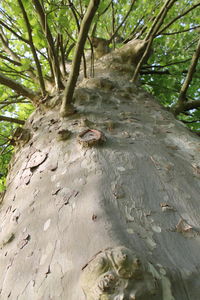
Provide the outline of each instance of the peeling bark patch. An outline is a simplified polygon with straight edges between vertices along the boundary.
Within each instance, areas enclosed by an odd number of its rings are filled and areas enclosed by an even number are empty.
[[[174,207],[167,203],[160,203],[160,204],[162,211],[163,212],[176,211],[176,209]]]
[[[27,165],[27,168],[32,168],[37,167],[43,163],[46,159],[48,155],[47,153],[43,153],[43,152],[38,151],[34,153],[31,157]]]
[[[194,174],[198,176],[199,174],[200,176],[200,165],[199,165],[195,163],[193,164],[192,165],[192,166],[194,170]]]
[[[182,233],[191,232],[192,230],[192,226],[188,224],[185,220],[182,219],[181,218],[176,226],[176,231],[180,233]]]
[[[26,245],[28,242],[29,240],[30,242],[30,235],[29,234],[25,234],[23,238],[23,240],[22,238],[18,244],[18,248],[20,249],[23,249]]]
[[[27,164],[26,168],[23,171],[21,178],[22,182],[26,184],[27,185],[29,184],[32,176],[34,172],[37,168],[39,166],[45,161],[48,156],[48,154],[47,153],[43,153],[39,151],[37,151],[32,154],[31,153],[31,157]]]
[[[3,240],[0,245],[0,249],[1,248],[13,241],[15,237],[15,234],[12,232],[6,236]]]

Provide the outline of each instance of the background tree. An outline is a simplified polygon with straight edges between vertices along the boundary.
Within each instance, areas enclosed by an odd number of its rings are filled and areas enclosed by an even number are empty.
[[[199,139],[174,119],[173,114],[193,131],[199,134],[199,70],[198,59],[200,54],[199,31],[199,2],[170,0],[162,1],[107,1],[87,0],[73,1],[7,0],[0,4],[0,122],[0,189],[4,190],[8,165],[14,145],[16,150],[10,165],[6,196],[2,191],[1,222],[2,282],[1,289],[1,299],[85,299],[77,280],[83,272],[82,285],[85,295],[90,299],[197,299],[200,293],[198,285],[199,275],[198,255],[199,229],[198,205],[199,185]],[[99,148],[91,147],[97,138],[106,145]],[[155,96],[165,109],[164,111],[147,92]],[[76,135],[82,147],[77,145]],[[106,141],[101,131],[106,133]]]

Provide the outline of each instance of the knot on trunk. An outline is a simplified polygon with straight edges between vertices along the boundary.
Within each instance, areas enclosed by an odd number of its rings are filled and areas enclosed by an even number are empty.
[[[111,248],[105,250],[99,253],[83,268],[82,281],[82,287],[88,300],[98,300],[103,299],[107,300],[116,299],[149,299],[155,294],[157,300],[160,295],[157,287],[155,284],[155,279],[153,275],[145,269],[142,263],[132,250],[122,246]]]

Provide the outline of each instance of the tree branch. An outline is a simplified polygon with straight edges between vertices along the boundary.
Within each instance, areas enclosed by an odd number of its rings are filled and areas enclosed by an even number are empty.
[[[73,15],[76,22],[76,24],[78,29],[78,31],[80,27],[79,22],[77,15],[78,14],[81,19],[81,16],[80,15],[73,4],[70,0],[68,0],[69,6],[71,9]]]
[[[167,33],[162,33],[162,35],[173,35],[182,33],[186,32],[200,28],[200,26],[195,26],[187,29],[174,32],[169,33],[171,32]]]
[[[192,59],[185,59],[185,60],[174,62],[169,63],[164,65],[153,65],[145,66],[145,69],[152,68],[158,68],[158,69],[166,67],[173,65],[175,65],[185,63],[191,60]]]
[[[90,28],[91,23],[96,11],[97,11],[100,0],[90,0],[87,10],[85,14],[81,23],[80,30],[77,43],[76,45],[74,58],[73,62],[66,88],[65,87],[64,93],[63,100],[60,111],[61,116],[65,117],[66,116],[74,112],[74,110],[72,104],[72,100],[75,87],[78,78],[80,67],[81,62],[81,58],[83,54],[85,42],[87,38],[88,32]]]
[[[141,69],[140,74],[145,75],[151,74],[166,75],[167,74],[168,75],[172,75],[169,70],[158,71],[154,70],[142,70]]]
[[[185,103],[181,103],[183,104],[176,107],[172,108],[172,112],[176,115],[177,115],[182,112],[187,111],[192,109],[196,109],[200,107],[200,100],[193,100],[195,101],[190,101]]]
[[[0,58],[3,58],[1,59],[6,60],[11,63],[15,65],[20,66],[22,65],[20,62],[13,60],[5,56],[0,54]]]
[[[147,40],[152,36],[156,35],[156,34],[163,22],[166,15],[168,11],[177,0],[166,0],[166,1],[162,7],[160,11],[156,17],[145,39],[146,40]]]
[[[177,0],[166,0],[160,11],[156,17],[145,39],[147,41],[147,45],[145,50],[141,58],[136,67],[132,80],[134,82],[136,81],[141,68],[149,53],[155,36],[157,32],[161,26],[163,22],[165,17],[167,14],[169,10]]]
[[[22,85],[14,80],[9,78],[5,76],[1,73],[0,74],[0,84],[2,84],[10,88],[15,91],[18,95],[21,95],[25,97],[30,99],[33,103],[35,102],[37,98],[37,94],[31,90]]]
[[[117,34],[122,25],[123,25],[130,14],[134,5],[136,1],[137,0],[132,0],[132,2],[129,9],[124,17],[122,21],[115,30],[110,38],[110,43],[113,39]]]
[[[184,16],[192,10],[199,6],[200,6],[200,3],[199,3],[195,4],[195,5],[191,7],[183,13],[178,16],[171,21],[167,24],[165,25],[163,29],[160,30],[157,34],[157,36],[161,34],[168,28],[176,21]]]
[[[0,35],[0,39],[3,45],[3,48],[6,53],[12,57],[13,61],[15,61],[20,62],[20,58],[15,54],[13,50],[10,49],[8,40],[5,36],[3,31],[1,27],[0,29],[1,31]]]
[[[14,34],[17,38],[18,39],[26,43],[30,42],[26,39],[25,39],[16,33],[15,31],[2,21],[0,21],[0,25],[1,25],[12,33],[13,33],[13,36]]]
[[[191,121],[181,120],[183,123],[190,124],[196,123],[200,122],[200,120],[195,120]]]
[[[19,5],[21,9],[26,25],[29,38],[29,44],[33,55],[37,70],[40,86],[42,94],[42,96],[45,96],[46,92],[45,89],[45,85],[42,73],[41,65],[40,64],[37,54],[33,41],[32,34],[32,29],[26,12],[24,8],[23,4],[21,0],[18,0]]]
[[[61,80],[61,74],[59,66],[59,61],[55,50],[53,38],[47,22],[47,17],[41,4],[39,0],[32,0],[33,3],[35,7],[37,13],[40,19],[40,23],[44,34],[46,38],[48,45],[49,55],[51,62],[53,70],[54,80],[55,80],[56,88],[60,90],[61,89],[64,87]]]
[[[188,70],[188,72],[184,82],[181,88],[179,96],[178,102],[184,102],[186,99],[186,94],[193,76],[196,70],[196,65],[197,67],[198,60],[200,56],[200,38],[199,41],[197,45],[197,48],[194,54],[193,55],[190,66]]]
[[[3,116],[0,115],[0,121],[4,121],[8,122],[15,123],[23,125],[25,124],[25,121],[14,118]]]

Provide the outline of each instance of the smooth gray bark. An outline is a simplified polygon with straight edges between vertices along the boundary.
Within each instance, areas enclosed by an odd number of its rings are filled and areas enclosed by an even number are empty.
[[[38,109],[29,119],[26,126],[31,130],[32,139],[24,145],[20,145],[14,156],[8,179],[7,193],[2,201],[0,215],[1,240],[0,299],[37,300],[57,299],[62,300],[76,300],[93,299],[91,295],[83,293],[80,277],[90,265],[89,261],[100,251],[107,257],[120,246],[126,247],[139,257],[145,274],[141,279],[130,279],[130,285],[134,282],[148,284],[150,276],[157,282],[157,292],[153,295],[140,293],[131,286],[125,286],[118,295],[116,291],[104,297],[95,299],[183,300],[198,300],[200,293],[200,240],[199,236],[200,212],[199,200],[200,190],[200,151],[200,140],[165,110],[145,91],[129,82],[125,73],[112,72],[103,67],[104,59],[99,64],[98,79],[88,79],[80,82],[76,90],[75,96],[78,113],[67,119],[59,119],[59,108],[42,112]],[[100,147],[83,148],[77,141],[78,134],[88,127],[100,130],[106,135],[107,140]],[[71,131],[69,138],[65,140],[60,139],[59,133],[62,129]],[[86,283],[89,290],[93,278]],[[120,280],[121,286],[127,280]],[[115,250],[103,251],[110,247]]]

